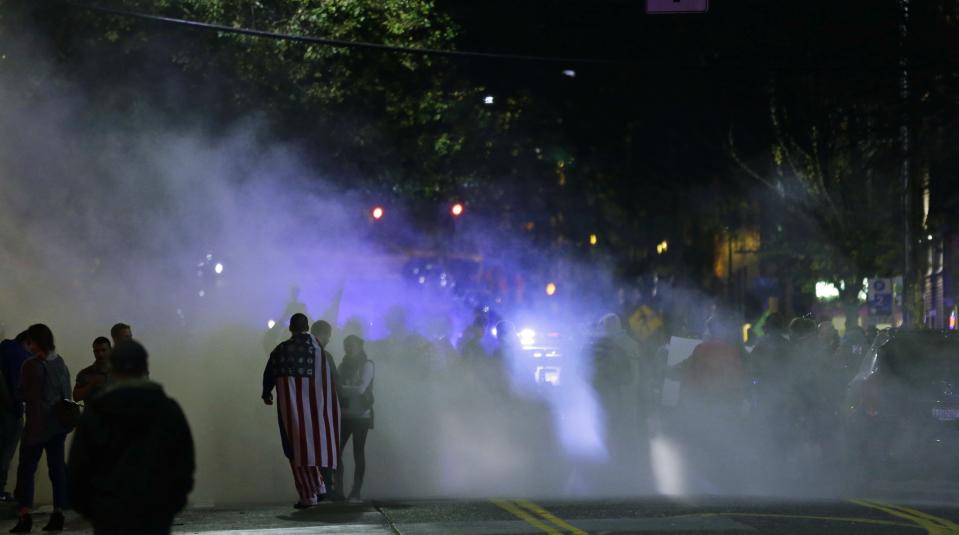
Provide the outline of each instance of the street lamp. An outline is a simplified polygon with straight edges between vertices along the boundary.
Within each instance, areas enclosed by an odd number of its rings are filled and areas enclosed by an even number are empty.
[[[451,206],[450,211],[451,215],[455,218],[461,216],[464,212],[465,208],[463,204],[458,201]]]
[[[379,221],[384,217],[385,213],[384,208],[380,206],[375,206],[371,211],[371,215],[374,220]]]
[[[589,243],[592,247],[593,246],[597,245],[598,241],[598,236],[595,234],[590,234],[589,237]]]

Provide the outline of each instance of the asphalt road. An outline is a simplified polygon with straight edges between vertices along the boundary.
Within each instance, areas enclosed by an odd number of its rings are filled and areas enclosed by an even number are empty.
[[[684,533],[854,533],[959,534],[959,503],[949,505],[866,499],[816,501],[812,500],[794,501],[766,499],[692,498],[648,498],[575,501],[530,500],[501,498],[484,500],[376,501],[359,505],[327,504],[297,512],[288,505],[261,505],[226,508],[188,510],[177,519],[174,532],[213,535],[265,533],[299,535],[322,534],[472,534],[481,535],[532,534],[605,534],[675,532]],[[66,534],[92,533],[87,524],[74,514],[68,512]],[[48,512],[41,510],[35,518],[35,533],[44,525]]]

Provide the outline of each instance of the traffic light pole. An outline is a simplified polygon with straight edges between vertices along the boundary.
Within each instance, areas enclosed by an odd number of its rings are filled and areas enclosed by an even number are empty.
[[[902,321],[904,328],[913,324],[913,308],[915,278],[913,274],[913,253],[914,243],[912,195],[910,160],[909,101],[910,95],[909,67],[907,51],[908,25],[909,20],[910,0],[899,0],[901,18],[899,27],[900,47],[899,65],[900,69],[899,86],[902,106],[900,132],[901,166],[900,170],[903,193],[903,256]]]

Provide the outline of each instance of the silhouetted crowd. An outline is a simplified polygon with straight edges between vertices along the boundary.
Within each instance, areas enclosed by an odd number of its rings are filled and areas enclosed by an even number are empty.
[[[595,322],[588,335],[569,346],[556,340],[557,371],[583,374],[602,416],[599,428],[613,467],[649,463],[649,445],[653,432],[675,432],[692,454],[731,474],[750,461],[731,457],[719,467],[708,456],[741,448],[742,436],[749,436],[759,454],[773,452],[784,463],[801,461],[811,448],[822,465],[835,466],[839,461],[836,439],[841,397],[875,334],[851,327],[841,339],[830,323],[799,317],[787,325],[778,313],[766,317],[760,337],[750,346],[743,344],[742,323],[714,314],[706,323],[706,333],[689,356],[670,365],[663,325],[652,309],[640,307],[630,314],[608,313]],[[55,506],[44,531],[64,529],[64,509],[71,507],[90,520],[97,533],[167,533],[193,486],[194,446],[183,411],[149,376],[147,350],[133,339],[131,326],[120,323],[92,342],[93,362],[78,373],[73,381],[48,326],[36,323],[0,347],[0,501],[17,502],[19,516],[12,534],[32,531],[35,478],[41,456],[45,453]],[[353,332],[343,337],[343,357],[338,365],[329,349],[333,328],[327,321],[310,322],[303,313],[290,315],[289,336],[273,347],[263,372],[261,398],[268,405],[276,405],[281,443],[292,472],[300,509],[328,500],[360,501],[366,470],[366,442],[375,420],[374,385],[377,366],[367,355],[366,340]],[[458,385],[442,394],[449,405],[460,399],[510,399],[551,389],[560,383],[558,374],[550,380],[543,368],[545,348],[520,342],[523,336],[509,321],[499,321],[491,331],[485,317],[478,317],[455,342],[444,336],[422,336],[394,324],[387,339],[372,342],[374,354],[382,356],[388,379],[402,372],[424,384],[468,370],[466,382],[434,381]],[[351,439],[354,459],[352,486],[347,494],[343,451]],[[664,406],[664,384],[670,380],[680,384],[676,406]],[[6,492],[9,467],[19,445],[19,461],[13,495]],[[527,422],[549,420],[535,403],[527,413]],[[387,402],[392,409],[418,401],[393,397]],[[465,392],[479,388],[494,396],[470,398]],[[578,368],[565,352],[571,350],[585,357]],[[420,415],[437,407],[412,407]],[[67,455],[66,437],[75,433]]]
[[[778,312],[764,317],[760,336],[748,345],[744,342],[743,322],[715,312],[705,323],[706,330],[688,358],[668,364],[666,337],[641,337],[621,327],[618,316],[611,314],[599,321],[606,333],[597,338],[593,345],[594,386],[608,419],[638,426],[643,437],[653,428],[673,435],[706,478],[732,485],[740,484],[744,474],[768,462],[767,483],[776,477],[801,478],[837,470],[841,462],[841,411],[847,386],[855,375],[875,334],[854,325],[841,338],[829,320],[818,322],[811,317],[797,317],[787,324]],[[634,422],[621,417],[624,398],[637,404],[640,418]],[[671,406],[663,394],[664,381],[678,382],[678,397]]]
[[[56,347],[53,332],[44,324],[34,324],[11,340],[0,342],[0,488],[2,501],[17,502],[18,520],[11,533],[32,532],[35,477],[41,455],[45,454],[53,493],[53,511],[43,531],[64,530],[64,509],[71,507],[91,521],[97,534],[169,534],[174,516],[186,505],[186,497],[192,488],[195,465],[193,441],[187,421],[179,405],[165,394],[161,386],[149,380],[147,350],[132,338],[131,326],[120,323],[111,328],[112,340],[98,336],[93,342],[94,363],[79,372],[71,389],[71,375]],[[7,474],[19,444],[19,462],[13,496],[6,492]],[[66,437],[74,432],[68,458],[65,451]]]

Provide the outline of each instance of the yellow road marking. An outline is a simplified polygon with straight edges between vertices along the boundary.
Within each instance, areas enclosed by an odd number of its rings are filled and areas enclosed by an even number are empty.
[[[751,513],[717,512],[715,513],[696,513],[681,515],[675,515],[667,518],[685,517],[708,516],[752,517],[761,518],[797,519],[802,520],[814,520],[840,522],[857,523],[888,526],[905,527],[923,529],[914,523],[908,523],[865,518],[849,517],[842,517],[815,515],[800,515],[765,513]]]
[[[560,528],[566,530],[573,535],[588,535],[588,533],[570,524],[538,505],[530,501],[521,499],[516,501],[519,505],[536,514]]]
[[[561,532],[542,522],[534,516],[528,513],[521,508],[507,500],[498,500],[491,500],[496,505],[512,514],[532,526],[550,535],[562,535]]]
[[[938,517],[922,511],[899,505],[879,502],[872,502],[875,503],[885,505],[893,509],[896,509],[904,513],[913,515],[936,523],[947,529],[948,532],[953,533],[959,533],[959,525],[946,518]]]
[[[938,523],[931,522],[927,519],[920,517],[894,509],[883,504],[864,500],[849,500],[852,502],[862,506],[882,511],[890,515],[905,519],[910,521],[926,530],[929,535],[939,535],[947,533]]]
[[[882,511],[890,515],[905,519],[910,521],[926,530],[929,535],[941,535],[953,533],[959,533],[959,526],[948,520],[931,515],[917,510],[874,501],[864,500],[848,500],[854,503],[866,507]]]

